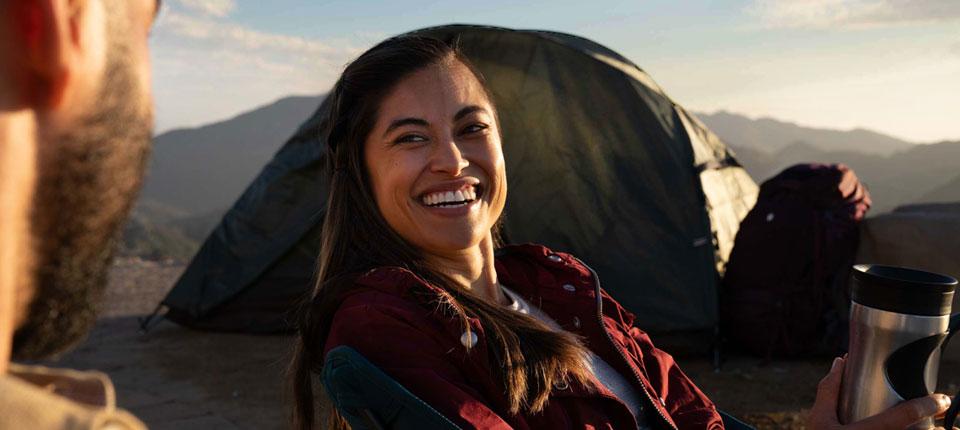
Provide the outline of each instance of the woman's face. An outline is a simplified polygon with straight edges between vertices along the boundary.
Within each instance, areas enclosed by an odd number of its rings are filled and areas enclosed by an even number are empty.
[[[390,227],[406,240],[426,253],[441,256],[459,254],[476,246],[489,237],[491,229],[503,210],[506,196],[506,178],[499,134],[492,107],[480,83],[467,67],[458,61],[452,60],[429,66],[406,77],[389,93],[380,106],[377,120],[365,143],[365,160],[377,206]]]

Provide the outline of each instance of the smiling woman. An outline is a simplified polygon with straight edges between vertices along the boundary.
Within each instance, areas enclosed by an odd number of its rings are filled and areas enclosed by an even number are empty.
[[[633,317],[600,288],[595,272],[574,257],[535,245],[505,246],[501,243],[499,222],[508,192],[497,112],[482,77],[450,43],[416,36],[403,36],[380,43],[349,65],[332,91],[331,109],[323,127],[329,151],[330,192],[323,226],[317,283],[298,326],[300,337],[292,369],[297,429],[314,428],[316,408],[312,380],[330,349],[349,345],[453,422],[464,428],[723,428],[715,407],[679,369],[671,357],[653,346],[648,336],[632,325]],[[345,420],[327,403],[327,427],[346,428]],[[339,393],[325,393],[323,403]]]

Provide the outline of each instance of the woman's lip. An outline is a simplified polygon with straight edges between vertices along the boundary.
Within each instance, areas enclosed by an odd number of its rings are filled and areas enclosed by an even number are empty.
[[[478,198],[471,201],[464,205],[455,207],[433,206],[429,206],[422,203],[422,201],[418,202],[420,205],[430,213],[435,215],[447,218],[454,218],[463,216],[478,208],[482,200],[479,195]]]
[[[434,193],[441,192],[452,192],[461,191],[473,187],[480,187],[480,181],[475,178],[467,178],[460,180],[447,182],[434,185],[423,191],[418,194],[418,198]]]

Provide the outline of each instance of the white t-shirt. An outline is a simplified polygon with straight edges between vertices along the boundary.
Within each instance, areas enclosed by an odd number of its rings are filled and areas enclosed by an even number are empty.
[[[639,430],[649,429],[642,401],[642,393],[638,392],[619,372],[598,356],[588,350],[585,364],[594,375],[596,379],[612,392],[630,409],[637,421]],[[538,308],[531,305],[520,296],[508,288],[501,285],[502,290],[511,302],[508,308],[531,316],[543,322],[556,331],[563,330],[551,317]]]

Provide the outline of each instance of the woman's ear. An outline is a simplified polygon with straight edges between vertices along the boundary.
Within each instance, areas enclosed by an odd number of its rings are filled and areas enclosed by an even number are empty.
[[[3,54],[3,61],[9,65],[7,72],[15,83],[13,89],[19,93],[16,99],[21,108],[30,108],[45,113],[70,112],[92,102],[106,65],[106,16],[101,0],[13,0],[6,17],[11,38],[18,47]]]

